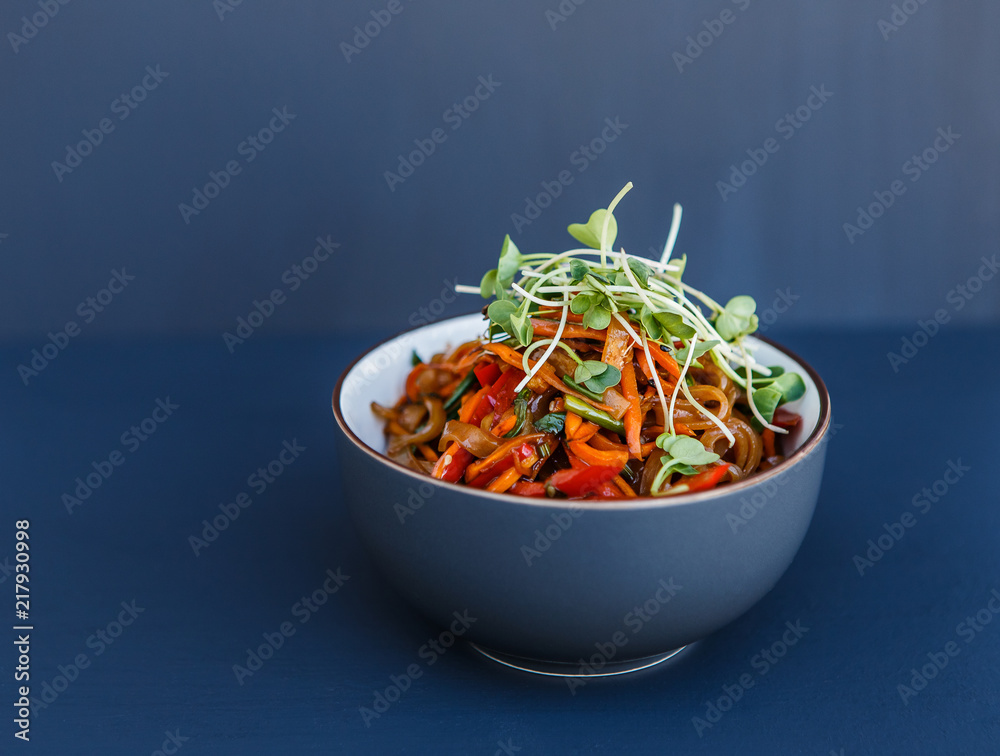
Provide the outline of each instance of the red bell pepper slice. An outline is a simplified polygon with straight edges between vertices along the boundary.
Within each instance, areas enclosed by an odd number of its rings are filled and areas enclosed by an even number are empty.
[[[532,497],[546,497],[546,492],[545,486],[542,482],[532,481],[520,480],[509,489],[509,492],[518,495]]]
[[[552,474],[545,483],[546,487],[550,486],[570,497],[581,497],[599,490],[603,490],[602,485],[609,482],[620,472],[619,468],[608,466],[586,466],[588,467],[570,468],[558,471]]]
[[[493,384],[502,373],[498,364],[494,362],[479,363],[474,368],[474,372],[481,385],[485,387]]]

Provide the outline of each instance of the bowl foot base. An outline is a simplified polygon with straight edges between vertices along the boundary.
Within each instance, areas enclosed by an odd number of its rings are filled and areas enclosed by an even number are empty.
[[[570,663],[523,658],[486,648],[471,642],[471,647],[485,657],[504,666],[538,675],[568,678],[594,678],[621,675],[640,671],[661,664],[674,657],[688,646],[683,646],[661,654],[618,662],[609,662],[597,668],[590,664]]]

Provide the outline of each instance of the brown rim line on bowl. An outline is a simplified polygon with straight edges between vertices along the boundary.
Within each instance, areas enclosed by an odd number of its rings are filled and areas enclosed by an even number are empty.
[[[518,666],[538,671],[554,668],[567,675],[623,631],[626,641],[601,669],[638,668],[644,659],[666,655],[732,621],[767,593],[789,566],[808,528],[819,490],[831,417],[829,395],[819,375],[797,355],[765,338],[747,337],[762,363],[800,372],[807,388],[804,397],[786,406],[803,417],[786,441],[786,459],[774,468],[709,491],[669,496],[606,500],[578,500],[520,497],[443,482],[409,469],[384,457],[383,422],[371,412],[370,401],[393,405],[402,393],[413,349],[426,356],[482,335],[486,323],[478,312],[402,332],[360,355],[342,374],[332,395],[344,492],[359,535],[379,569],[411,605],[444,628],[455,613],[474,609],[481,614],[463,636],[489,649],[492,658],[532,660]],[[687,582],[637,633],[630,633],[629,601],[648,605],[659,583],[682,574]],[[537,559],[526,559],[521,548],[540,541],[550,543]],[[401,518],[397,504],[412,514]]]

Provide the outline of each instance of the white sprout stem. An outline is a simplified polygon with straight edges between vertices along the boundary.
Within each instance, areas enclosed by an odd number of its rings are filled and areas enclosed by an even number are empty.
[[[532,294],[524,289],[516,283],[511,284],[513,290],[519,293],[524,298],[535,303],[551,307],[568,307],[568,298],[562,302],[543,299]]]
[[[655,307],[646,294],[628,263],[626,253],[622,246],[621,251],[622,270],[644,304],[648,307],[651,312],[655,311]]]
[[[618,312],[614,312],[613,317],[618,320],[636,344],[641,343],[641,337],[632,328],[626,319],[621,316]]]
[[[649,365],[655,387],[656,387],[662,410],[664,414],[664,424],[669,423],[671,435],[674,435],[672,415],[668,412],[668,408],[665,396],[655,363],[650,352],[647,339],[644,333],[642,333],[642,346],[646,357],[647,365]]]
[[[534,367],[519,383],[515,388],[515,392],[520,392],[527,384],[538,372],[553,352],[561,337],[567,321],[569,310],[569,298],[567,294],[562,303],[556,303],[562,305],[562,311],[559,325],[551,342],[542,356],[536,363]]]
[[[602,266],[606,266],[606,258],[605,253],[608,249],[607,236],[610,221],[613,212],[620,200],[634,187],[630,180],[619,192],[609,205],[606,212],[602,226],[601,238],[600,241]]]
[[[748,364],[746,371],[746,392],[748,403],[753,414],[760,423],[766,428],[778,433],[787,433],[787,430],[778,427],[767,422],[756,407],[753,399],[752,382],[752,371]],[[748,359],[745,348],[742,342],[742,337],[736,341],[745,360]]]
[[[671,225],[667,240],[660,261],[662,264],[666,264],[670,258],[676,241],[682,216],[682,207],[679,203],[675,203],[673,207],[673,212]]]
[[[480,295],[482,293],[480,285],[472,286],[473,285],[456,284],[453,290],[457,293],[472,294]]]

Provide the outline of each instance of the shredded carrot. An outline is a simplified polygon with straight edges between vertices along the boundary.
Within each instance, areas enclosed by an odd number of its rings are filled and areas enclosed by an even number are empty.
[[[638,392],[634,367],[630,353],[626,358],[621,369],[621,385],[625,399],[629,401],[629,407],[624,416],[624,423],[628,448],[631,456],[642,459],[641,438],[642,423],[644,414],[641,409],[641,398]]]
[[[572,452],[581,460],[592,466],[603,466],[623,468],[627,462],[628,456],[627,452],[605,451],[596,449],[581,441],[570,441],[567,445]]]
[[[502,436],[513,428],[517,421],[516,413],[510,412],[501,418],[491,431],[498,436]]]
[[[650,352],[654,360],[675,379],[679,379],[680,373],[680,369],[676,361],[672,355],[662,350],[656,345],[651,345]]]
[[[535,313],[534,314],[540,317],[553,317],[558,320],[562,314],[562,309],[557,310],[540,310]],[[580,324],[583,320],[583,315],[571,312],[567,312],[567,322]]]
[[[600,429],[596,424],[587,421],[582,424],[573,438],[576,441],[587,442],[597,435],[597,434]]]
[[[775,456],[775,432],[769,428],[765,428],[762,433],[762,437],[765,453],[765,457],[771,457]]]
[[[646,379],[651,382],[653,378],[649,363],[645,355],[645,351],[641,349],[636,349],[635,353],[638,364]]]
[[[480,403],[484,395],[489,391],[489,387],[482,387],[479,391],[474,394],[467,402],[463,404],[460,411],[459,420],[465,423],[469,423]]]
[[[517,482],[521,475],[519,471],[512,467],[504,472],[491,483],[487,486],[487,490],[494,492],[501,493],[506,491]]]
[[[427,461],[432,462],[432,463],[438,461],[439,455],[426,444],[419,444],[417,448]]]
[[[623,479],[621,475],[617,475],[611,480],[617,487],[624,494],[626,498],[638,496],[629,484]]]
[[[617,319],[612,319],[607,329],[607,336],[602,353],[601,361],[616,368],[621,371],[625,362],[631,361],[632,347],[632,338]]]
[[[571,440],[575,438],[576,434],[580,427],[583,421],[580,416],[572,412],[567,411],[565,416],[564,427],[566,438]]]
[[[562,337],[571,338],[582,338],[603,341],[607,338],[606,330],[599,330],[587,328],[577,325],[567,325],[563,328]],[[532,318],[531,321],[535,335],[550,337],[554,336],[559,326],[558,321],[544,319]]]

